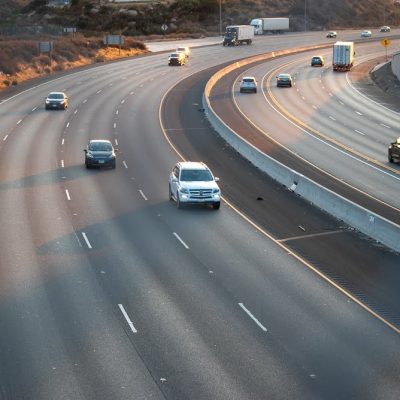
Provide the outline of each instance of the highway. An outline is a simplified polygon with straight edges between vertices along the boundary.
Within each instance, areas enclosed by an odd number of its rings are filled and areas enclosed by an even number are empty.
[[[265,93],[258,96],[250,96],[238,93],[238,85],[234,86],[235,100],[240,110],[257,126],[288,149],[337,178],[393,207],[398,213],[400,206],[400,200],[392,194],[400,190],[400,169],[389,164],[387,158],[387,147],[397,136],[396,128],[400,121],[399,114],[360,95],[351,84],[351,73],[338,74],[333,72],[331,66],[331,51],[321,51],[327,63],[323,68],[310,68],[310,61],[313,53],[306,53],[299,57],[284,58],[268,64],[260,65],[244,73],[248,75],[255,75],[265,86]],[[357,64],[373,57],[384,56],[383,47],[378,43],[364,45],[356,44]],[[294,88],[287,90],[276,87],[275,75],[286,71],[294,76]],[[292,120],[294,124],[288,124],[288,119]]]
[[[396,326],[397,294],[391,290],[398,277],[394,269],[399,256],[368,242],[330,219],[328,225],[321,212],[297,200],[253,169],[219,141],[220,155],[204,140],[210,129],[199,108],[198,96],[211,67],[239,58],[280,48],[321,42],[321,33],[256,39],[254,46],[235,48],[209,47],[194,49],[186,67],[168,68],[165,53],[89,68],[40,83],[30,82],[14,93],[4,95],[0,105],[0,242],[1,301],[0,306],[0,399],[11,399],[309,399],[397,399],[400,395],[398,330]],[[176,146],[186,156],[210,159],[213,172],[220,177],[223,194],[243,190],[242,181],[254,189],[261,178],[277,208],[267,214],[275,231],[265,233],[225,203],[218,212],[201,208],[176,209],[168,200],[168,174],[179,156],[164,138],[172,135]],[[320,276],[313,259],[288,248],[283,240],[276,241],[278,229],[284,229],[281,239],[305,233],[297,225],[339,232],[328,237],[340,247],[346,239],[353,249],[325,246],[318,251],[319,256],[353,265],[356,274],[360,251],[365,249],[363,284],[370,282],[377,271],[371,269],[374,256],[383,275],[378,283],[376,296],[387,290],[389,317],[374,314],[369,307]],[[85,170],[82,150],[90,138],[108,138],[119,150],[116,170]],[[71,103],[67,111],[44,111],[44,97],[52,90],[67,91]],[[159,115],[164,94],[177,83],[160,114],[167,131],[161,129]],[[255,199],[251,190],[236,207],[243,210]],[[296,222],[290,213],[282,224],[282,209],[300,211]],[[307,241],[308,249],[314,249],[316,242]],[[184,101],[186,109],[178,108],[178,101]]]

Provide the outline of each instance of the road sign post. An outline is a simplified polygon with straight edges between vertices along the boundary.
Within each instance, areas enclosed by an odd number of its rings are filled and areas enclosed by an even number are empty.
[[[391,40],[390,40],[386,38],[385,38],[380,41],[381,45],[385,47],[386,59],[386,61],[388,61],[387,50],[388,46],[391,44]]]

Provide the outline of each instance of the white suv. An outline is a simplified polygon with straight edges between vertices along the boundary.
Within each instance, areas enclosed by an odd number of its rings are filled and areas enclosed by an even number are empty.
[[[209,168],[203,162],[179,162],[174,167],[169,178],[169,199],[176,201],[177,208],[181,208],[185,204],[199,204],[212,205],[214,209],[220,209],[221,193],[218,184],[219,178],[213,176]]]

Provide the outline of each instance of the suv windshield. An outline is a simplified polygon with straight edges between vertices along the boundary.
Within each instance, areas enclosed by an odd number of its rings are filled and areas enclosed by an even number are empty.
[[[207,170],[202,170],[196,169],[194,170],[182,170],[180,180],[183,181],[212,181],[213,179],[211,173]]]
[[[112,147],[111,144],[107,143],[95,142],[97,143],[91,143],[89,146],[89,150],[94,151],[112,151]]]
[[[48,98],[55,99],[63,99],[64,97],[64,95],[59,93],[50,93],[48,97]]]

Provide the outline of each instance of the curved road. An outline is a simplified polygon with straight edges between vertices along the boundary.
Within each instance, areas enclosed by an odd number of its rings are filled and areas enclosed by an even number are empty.
[[[317,34],[259,39],[255,46],[224,50],[220,47],[195,49],[187,68],[168,68],[164,54],[124,61],[65,75],[37,86],[26,84],[26,90],[6,99],[0,105],[1,130],[0,165],[1,274],[0,333],[0,399],[146,399],[256,399],[329,398],[396,399],[400,394],[398,333],[318,276],[286,248],[262,234],[229,207],[224,207],[218,212],[202,209],[177,210],[167,199],[167,176],[177,157],[164,140],[158,120],[159,105],[163,94],[175,83],[207,66],[220,64],[222,56],[226,60],[296,44],[321,40]],[[83,147],[90,138],[110,138],[120,150],[116,170],[86,170],[83,165]],[[70,108],[65,112],[45,112],[42,98],[51,90],[64,90],[70,95]],[[201,134],[203,127],[194,125],[192,131]],[[191,102],[190,107],[198,113],[198,105]]]
[[[395,194],[400,190],[400,171],[398,167],[389,163],[387,159],[387,146],[397,135],[396,128],[400,122],[399,114],[383,106],[360,95],[350,83],[351,73],[333,73],[331,65],[331,49],[322,52],[326,60],[325,66],[321,68],[310,68],[310,59],[314,53],[306,53],[298,57],[285,58],[266,64],[259,65],[244,73],[256,76],[263,83],[262,88],[264,92],[254,96],[239,93],[237,84],[234,88],[234,98],[239,109],[266,134],[285,146],[286,148],[337,178],[393,207],[398,212],[400,208],[400,199]],[[357,44],[356,49],[358,63],[384,54],[379,43],[365,45]],[[275,74],[288,71],[294,78],[294,88],[276,88]]]

